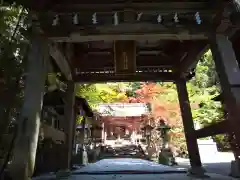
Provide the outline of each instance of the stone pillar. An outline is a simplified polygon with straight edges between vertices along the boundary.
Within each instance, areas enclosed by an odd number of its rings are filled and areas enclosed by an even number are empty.
[[[47,41],[40,38],[34,38],[31,43],[31,48],[29,53],[28,62],[28,72],[26,82],[24,97],[24,102],[22,107],[21,114],[20,118],[18,122],[18,129],[14,145],[12,162],[10,168],[11,175],[14,180],[25,180],[31,177],[34,170],[36,153],[38,142],[39,131],[40,125],[40,118],[43,101],[43,97],[45,89],[45,84],[47,67],[46,67],[49,60],[48,47]]]
[[[230,133],[234,134],[236,141],[236,147],[238,152],[240,149],[240,133],[238,125],[240,121],[239,116],[240,118],[240,110],[239,112],[240,106],[240,71],[238,63],[231,43],[226,36],[217,34],[215,34],[210,37],[210,45],[211,49],[214,59],[216,68],[219,78],[222,89],[222,92],[224,100],[224,104],[226,109],[228,113],[228,117],[227,120],[229,124]],[[238,170],[240,169],[239,162],[234,164],[238,166]],[[240,177],[240,170],[237,175]]]
[[[74,112],[75,100],[75,86],[74,82],[70,81],[68,81],[67,84],[67,88],[65,100],[64,116],[65,124],[64,130],[65,134],[65,139],[63,159],[62,169],[65,170],[69,170],[71,167],[71,163],[73,144],[72,145],[73,139],[73,133],[74,133],[73,129],[75,118]]]
[[[201,161],[197,142],[197,138],[195,136],[195,132],[194,125],[192,117],[191,108],[188,95],[185,79],[180,79],[176,81],[176,83],[179,101],[184,129],[187,146],[189,156],[190,160],[191,168],[189,171],[190,174],[196,176],[204,176],[204,170],[203,170]]]

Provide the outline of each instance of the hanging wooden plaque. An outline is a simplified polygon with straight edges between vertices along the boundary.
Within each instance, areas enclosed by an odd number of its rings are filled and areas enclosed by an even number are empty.
[[[118,75],[124,75],[135,74],[136,72],[136,45],[135,41],[127,40],[125,41],[115,41],[114,44],[114,51],[115,69],[115,73]]]

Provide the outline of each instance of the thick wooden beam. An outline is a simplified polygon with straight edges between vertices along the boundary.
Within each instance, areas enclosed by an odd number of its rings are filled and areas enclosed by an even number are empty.
[[[71,33],[67,35],[63,35],[49,36],[49,39],[56,42],[70,42],[75,43],[79,42],[100,41],[106,41],[127,40],[140,40],[138,39],[145,40],[195,40],[205,40],[209,37],[206,35],[206,31],[201,31],[203,32],[188,34],[190,33],[178,33],[160,32],[154,32],[138,33],[129,33],[125,34],[121,33],[117,33],[113,34],[114,33],[104,34],[86,35],[79,33]]]
[[[106,55],[100,54],[96,54],[92,55],[87,55],[83,56],[75,57],[74,62],[76,68],[78,68],[83,71],[98,69],[96,70],[102,70],[105,68],[113,68],[114,66],[114,58],[112,54],[104,54]],[[135,64],[139,67],[170,67],[172,66],[174,62],[170,57],[168,58],[165,57],[160,55],[138,55],[136,58],[137,63]]]
[[[108,73],[104,74],[102,73],[98,73],[90,74],[92,73],[81,74],[77,74],[74,80],[76,82],[87,83],[91,83],[110,82],[126,82],[145,81],[166,81],[171,82],[175,80],[176,78],[175,74],[174,74],[170,72],[164,72],[154,73],[148,72],[150,73],[136,73],[136,75],[118,75],[118,76],[113,73]]]
[[[149,3],[150,2],[138,3],[111,3],[114,1],[108,1],[104,0],[106,1],[101,1],[101,3],[98,2],[100,1],[93,1],[73,3],[69,2],[62,4],[57,4],[53,7],[50,9],[54,12],[62,12],[60,13],[67,12],[104,12],[109,11],[109,12],[121,10],[126,9],[132,9],[138,12],[151,11],[160,12],[158,13],[171,12],[173,13],[178,12],[176,13],[183,12],[193,12],[208,13],[212,13],[216,11],[215,7],[213,2],[207,1],[193,1],[195,2],[187,1],[177,1],[179,0],[173,1],[161,2],[157,1]]]
[[[69,65],[69,63],[67,59],[64,54],[60,50],[56,44],[53,44],[49,45],[49,53],[55,61],[58,66],[59,67],[61,71],[64,75],[67,80],[72,80],[72,76],[71,69]]]
[[[62,166],[63,170],[70,169],[71,169],[71,163],[73,143],[73,134],[75,131],[73,130],[75,118],[75,95],[75,85],[73,81],[69,81],[67,84],[67,88],[66,95],[64,113],[65,124],[64,131],[66,136],[64,152],[63,157],[63,162]]]
[[[239,64],[240,64],[240,51],[238,50],[240,46],[240,30],[238,31],[237,32],[233,37],[232,36],[230,40],[231,40],[233,47],[233,48],[235,52],[236,58]]]
[[[80,53],[93,54],[100,53],[98,54],[102,53],[100,54],[106,54],[113,53],[113,49],[112,46],[107,48],[103,47],[101,47],[101,43],[99,46],[92,48],[87,48],[86,46],[84,47],[85,46],[80,46],[76,48],[76,45],[75,48],[77,52],[79,50]],[[157,45],[158,46],[152,47],[138,47],[137,45],[136,50],[136,54],[142,54],[147,52],[152,54],[156,54],[160,52],[164,52],[165,50],[165,48],[161,47]],[[94,43],[96,42],[91,43],[90,41],[90,46],[95,45]],[[178,42],[176,41],[176,43],[180,43]],[[100,48],[97,48],[98,47]]]
[[[236,126],[240,121],[239,122],[240,113],[239,109],[240,109],[240,74],[239,65],[237,61],[235,53],[233,49],[231,41],[225,36],[223,35],[217,34],[213,34],[210,38],[210,42],[211,48],[215,63],[216,69],[218,74],[222,89],[222,94],[224,98],[224,102],[228,115],[230,132],[231,130],[235,135],[238,146],[239,149],[240,147],[240,132],[238,126]]]
[[[196,174],[194,175],[199,175],[203,173],[204,172],[198,169],[201,169],[202,165],[199,152],[197,141],[197,139],[195,135],[195,131],[192,117],[191,108],[189,100],[188,93],[186,85],[186,80],[184,79],[178,79],[176,82],[177,89],[179,101],[184,129],[186,140],[188,152],[189,154],[190,162],[192,169],[191,173]]]
[[[195,131],[195,136],[198,138],[202,138],[212,136],[219,134],[223,134],[228,132],[228,122],[227,120],[223,120],[223,121],[213,124],[210,125],[203,128],[199,129]]]
[[[199,59],[202,54],[207,50],[208,46],[208,41],[203,40],[201,41],[196,41],[188,44],[187,52],[185,52],[183,56],[179,63],[178,62],[175,68],[175,72],[179,74],[188,73],[188,71],[196,66]],[[182,52],[181,53],[182,55]]]
[[[238,0],[230,0],[230,6],[231,10],[230,19],[232,23],[233,24],[238,26],[239,28],[240,24],[240,17],[239,19],[240,13],[240,1]]]
[[[47,41],[39,38],[33,38],[29,55],[28,60],[29,61],[28,72],[26,80],[25,93],[24,100],[21,112],[21,116],[18,122],[18,128],[14,146],[12,158],[12,162],[10,166],[10,170],[13,180],[24,180],[29,179],[32,177],[34,170],[36,153],[38,142],[40,123],[40,117],[43,101],[43,97],[45,89],[45,82],[47,74],[47,64],[49,60],[48,47]]]

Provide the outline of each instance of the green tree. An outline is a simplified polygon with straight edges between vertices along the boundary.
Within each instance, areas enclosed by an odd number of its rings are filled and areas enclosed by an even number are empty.
[[[23,92],[24,84],[24,76],[26,68],[26,56],[28,49],[28,42],[25,37],[22,33],[21,29],[24,29],[26,25],[24,20],[26,13],[21,7],[15,5],[5,4],[6,6],[0,8],[0,118],[0,159],[4,159],[6,163],[0,165],[2,171],[9,160],[9,156],[11,152],[14,138],[8,138],[12,136],[3,136],[4,134],[8,134],[12,132],[10,127],[16,127],[15,125],[17,121],[21,106],[24,94]],[[16,130],[14,130],[12,134],[15,134]]]
[[[212,56],[211,51],[207,51],[200,59],[197,65],[196,70],[196,74],[187,84],[188,91],[191,104],[192,108],[193,120],[201,124],[203,127],[212,123],[222,120],[223,114],[221,103],[213,101],[212,98],[218,95],[220,91],[217,73],[216,74],[215,65]],[[178,96],[176,90],[176,86],[172,83],[164,83],[160,82],[162,83],[157,83],[158,86],[167,89],[160,93],[156,93],[153,99],[157,100],[158,104],[160,101],[166,110],[170,111],[168,115],[169,120],[174,120],[175,124],[179,125],[174,127],[171,132],[172,134],[172,140],[173,144],[182,149],[186,151],[185,138],[182,136],[183,132],[183,127],[181,121],[180,111],[178,103]],[[136,99],[138,96],[135,89],[141,89],[141,83],[131,83],[130,85],[131,89],[127,93],[127,95]],[[160,112],[162,108],[157,110],[159,114]],[[172,105],[178,106],[176,107]]]
[[[91,107],[91,108],[96,109],[99,104],[101,103],[105,103],[124,102],[127,97],[125,94],[125,90],[128,85],[127,83],[105,83],[101,84],[77,84],[76,87],[76,96],[85,98],[88,102]],[[80,124],[82,120],[82,118],[83,117],[79,116],[77,118],[77,123]]]
[[[28,46],[27,42],[20,30],[22,27],[23,29],[25,25],[23,21],[26,13],[21,7],[11,6],[10,5],[0,9],[0,80],[0,114],[1,118],[0,123],[0,144],[2,134],[5,133],[8,128],[9,123],[16,120],[21,104],[23,96],[24,78],[25,69],[26,65],[26,54]]]
[[[129,97],[137,97],[138,96],[136,92],[136,90],[140,89],[141,87],[141,83],[139,82],[132,82],[134,83],[129,83],[128,90],[127,88],[126,95]]]
[[[203,127],[213,123],[216,123],[223,120],[224,114],[223,108],[221,102],[216,102],[212,100],[212,98],[218,96],[221,90],[213,59],[212,55],[210,50],[204,54],[200,60],[197,66],[196,71],[196,75],[190,82],[188,86],[190,91],[191,101],[196,102],[200,104],[200,108],[193,110],[193,116],[194,120],[200,123]],[[223,149],[229,149],[230,145],[229,146],[228,136],[221,134],[213,137],[219,147]]]
[[[77,84],[76,87],[76,95],[87,99],[90,105],[93,109],[95,109],[99,103],[107,103],[122,102],[127,97],[125,94],[124,87],[119,86],[122,84],[114,83],[106,83],[104,84]]]
[[[197,66],[196,71],[196,75],[188,84],[189,95],[190,97],[191,102],[195,103],[200,105],[198,109],[194,109],[193,112],[193,116],[194,120],[198,122],[204,126],[211,123],[216,122],[222,119],[223,115],[223,113],[221,103],[212,100],[215,96],[219,95],[220,91],[217,73],[216,74],[215,65],[212,56],[211,51],[207,51],[201,58]]]

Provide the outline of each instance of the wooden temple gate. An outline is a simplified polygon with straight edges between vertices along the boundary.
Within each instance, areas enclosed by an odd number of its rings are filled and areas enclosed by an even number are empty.
[[[70,169],[72,134],[74,94],[74,83],[90,83],[115,81],[170,81],[176,83],[183,120],[192,173],[199,174],[203,173],[197,142],[197,134],[194,128],[186,84],[189,79],[194,76],[194,70],[198,59],[206,49],[211,48],[220,80],[229,117],[226,121],[226,132],[234,132],[237,144],[240,144],[240,132],[238,128],[240,113],[239,109],[240,103],[239,94],[240,78],[240,70],[237,62],[240,58],[237,54],[237,45],[233,49],[232,42],[239,41],[238,35],[239,19],[239,5],[237,0],[205,0],[197,1],[177,0],[173,1],[155,0],[151,1],[137,0],[126,1],[104,0],[100,1],[92,0],[73,1],[65,0],[58,1],[50,0],[33,1],[29,0],[19,0],[29,11],[30,18],[32,22],[31,32],[31,50],[29,54],[29,72],[27,80],[25,101],[23,107],[20,128],[14,151],[12,166],[16,174],[23,174],[31,176],[34,164],[37,142],[36,131],[38,134],[39,124],[39,114],[41,110],[44,88],[46,69],[47,65],[51,63],[56,64],[62,73],[68,87],[66,100],[65,117],[68,122],[65,129],[68,146],[65,151],[66,154],[62,169]],[[215,125],[205,132],[205,136],[210,135],[217,129]],[[28,156],[31,161],[26,162],[24,157]],[[16,179],[21,179],[19,175]]]

